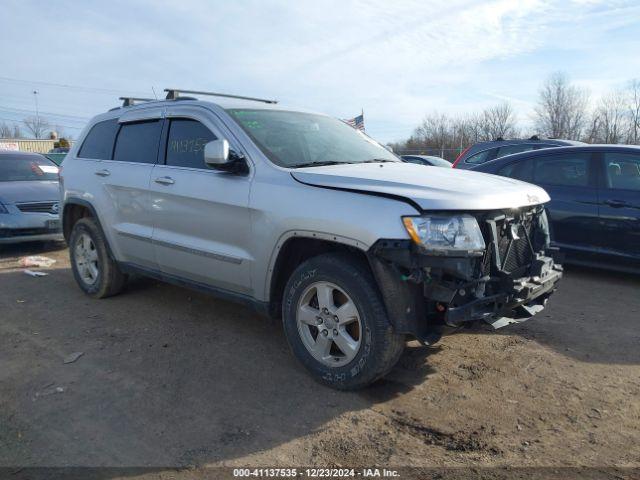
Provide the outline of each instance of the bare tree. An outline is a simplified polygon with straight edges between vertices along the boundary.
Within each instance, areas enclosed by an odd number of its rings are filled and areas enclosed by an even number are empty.
[[[500,138],[515,137],[517,133],[516,125],[517,121],[516,115],[511,105],[506,102],[484,110],[480,119],[481,123],[480,129],[485,140],[490,140]]]
[[[15,123],[11,125],[1,121],[0,126],[0,138],[21,138],[22,134],[19,125]]]
[[[587,91],[571,85],[566,75],[558,72],[551,75],[544,83],[539,93],[538,105],[535,109],[535,123],[539,132],[549,137],[555,138],[580,139],[587,120],[587,111],[589,96]]]
[[[452,123],[450,118],[444,114],[440,114],[436,112],[426,117],[414,132],[413,137],[420,142],[440,149],[440,156],[443,156],[445,149],[449,147],[451,142],[451,137]]]
[[[627,91],[627,96],[629,119],[629,132],[628,143],[637,144],[640,142],[640,80],[634,79],[629,84]]]
[[[28,131],[32,134],[34,138],[38,139],[43,138],[50,129],[50,125],[48,121],[42,117],[38,116],[32,116],[22,120]]]
[[[4,122],[0,122],[0,138],[11,138],[12,131],[11,126],[10,126],[3,121]]]
[[[617,91],[609,94],[601,98],[593,115],[593,119],[591,123],[591,132],[589,140],[592,142],[612,144],[626,142],[629,136],[628,107],[625,92]]]
[[[492,140],[498,137],[511,137],[517,134],[515,114],[510,104],[504,103],[487,109],[479,113],[473,113],[463,116],[452,117],[435,112],[427,115],[408,140],[390,144],[395,152],[406,153],[437,155],[452,161],[468,146],[479,141]]]

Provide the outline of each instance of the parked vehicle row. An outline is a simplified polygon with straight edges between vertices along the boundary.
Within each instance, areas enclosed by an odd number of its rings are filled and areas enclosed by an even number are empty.
[[[578,146],[554,148],[511,155],[476,166],[474,170],[508,177],[539,185],[547,191],[551,199],[547,206],[553,242],[567,254],[567,259],[575,263],[593,264],[628,271],[640,271],[640,147],[613,145],[584,145]]]
[[[562,146],[570,146],[585,145],[581,142],[568,140],[543,138],[534,135],[528,139],[507,139],[499,138],[492,141],[478,142],[463,150],[453,163],[454,167],[460,169],[472,169],[479,165],[505,156],[528,151],[532,151]]]
[[[119,293],[131,273],[143,274],[244,302],[274,317],[282,318],[285,334],[293,353],[316,379],[335,388],[350,389],[366,386],[394,367],[408,336],[432,345],[445,330],[475,321],[486,321],[496,328],[525,320],[542,310],[563,274],[549,243],[549,229],[543,205],[550,199],[542,188],[513,179],[447,168],[429,168],[404,162],[362,132],[328,116],[284,107],[273,101],[212,94],[213,102],[182,96],[194,92],[169,91],[166,99],[113,109],[92,119],[63,162],[61,176],[63,233],[69,244],[73,273],[80,288],[89,296],[101,298]]]

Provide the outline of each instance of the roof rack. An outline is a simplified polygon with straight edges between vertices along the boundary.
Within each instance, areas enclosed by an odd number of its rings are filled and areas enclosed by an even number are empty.
[[[166,89],[163,91],[167,92],[166,99],[170,99],[175,100],[179,98],[180,94],[185,93],[190,94],[221,97],[255,101],[271,104],[275,104],[279,102],[277,100],[243,96],[227,94],[211,92],[201,91],[186,90],[176,89]]]
[[[155,99],[144,98],[134,97],[118,97],[120,98],[118,99],[123,101],[122,107],[125,107],[132,106],[139,102],[146,102],[155,101]]]

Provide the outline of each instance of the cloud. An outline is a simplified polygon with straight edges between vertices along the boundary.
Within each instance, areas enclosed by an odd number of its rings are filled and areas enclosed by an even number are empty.
[[[628,53],[638,51],[640,6],[633,2],[513,0],[359,1],[332,0],[304,2],[248,0],[236,2],[182,1],[48,2],[10,0],[4,4],[0,30],[0,52],[5,60],[3,74],[9,77],[92,86],[138,94],[169,86],[273,97],[341,117],[354,116],[364,107],[368,130],[384,142],[406,136],[427,111],[468,112],[508,98],[518,109],[529,110],[541,81],[553,70],[564,70],[581,85],[593,84],[597,91],[630,78],[640,66],[640,57]],[[117,103],[110,95],[44,87],[40,98],[44,110],[89,117]],[[12,85],[5,106],[29,109],[33,102],[27,85],[20,89]]]

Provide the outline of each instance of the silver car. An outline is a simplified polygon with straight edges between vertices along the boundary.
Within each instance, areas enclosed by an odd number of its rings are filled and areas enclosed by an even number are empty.
[[[44,156],[32,153],[0,151],[0,244],[30,241],[63,240],[59,215],[59,198],[58,167]]]
[[[182,96],[185,91],[168,90],[168,99],[137,104],[126,98],[123,106],[94,117],[64,160],[61,175],[64,235],[69,244],[73,272],[80,289],[96,299],[120,293],[130,273],[142,274],[205,291],[246,304],[283,321],[284,332],[294,354],[316,379],[337,389],[352,389],[366,386],[389,371],[401,355],[407,336],[431,345],[445,332],[482,319],[497,327],[527,319],[543,309],[562,274],[549,247],[549,231],[543,204],[550,199],[542,188],[515,180],[467,171],[436,168],[425,174],[424,167],[404,162],[363,133],[329,116],[283,106],[273,101],[211,94],[215,103]]]

